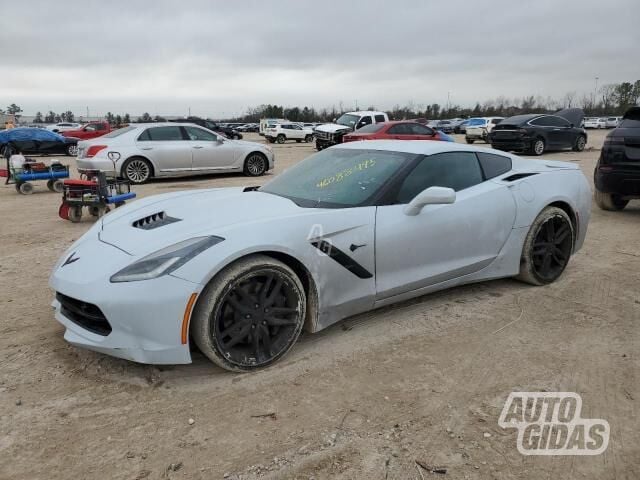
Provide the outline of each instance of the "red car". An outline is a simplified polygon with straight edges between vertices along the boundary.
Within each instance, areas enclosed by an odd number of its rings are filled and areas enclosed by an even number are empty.
[[[366,140],[395,139],[396,140],[426,140],[453,141],[446,134],[414,121],[391,121],[367,125],[358,130],[343,137],[343,142]]]
[[[81,139],[86,140],[96,138],[111,132],[112,131],[111,127],[109,123],[105,121],[99,121],[95,122],[91,122],[84,125],[80,129],[74,130],[69,130],[60,132],[60,134],[66,137],[72,137]]]

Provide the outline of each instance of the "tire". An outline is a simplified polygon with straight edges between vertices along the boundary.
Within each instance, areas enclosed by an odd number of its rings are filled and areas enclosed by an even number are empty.
[[[255,152],[248,155],[245,161],[244,170],[244,174],[248,176],[255,177],[264,175],[268,168],[268,163],[266,157],[260,153]]]
[[[301,143],[302,141],[302,139],[296,139],[296,141],[295,139],[296,143]]]
[[[473,139],[472,139],[465,137],[465,140],[467,144],[473,144],[475,140]]]
[[[324,147],[320,142],[316,141],[316,150],[319,151],[323,150]]]
[[[546,146],[544,139],[540,138],[537,138],[533,143],[531,146],[531,153],[536,156],[539,156],[543,154],[545,150]]]
[[[556,207],[546,207],[536,218],[530,228],[525,240],[521,258],[519,275],[515,278],[521,281],[534,285],[544,285],[554,282],[562,274],[568,263],[573,250],[575,234],[572,221],[565,211]]]
[[[47,181],[47,187],[50,191],[58,193],[62,193],[63,189],[63,181],[59,180],[53,180],[53,179]]]
[[[16,186],[16,190],[20,193],[24,195],[30,195],[33,193],[34,189],[33,185],[29,182],[25,182],[23,183],[17,183]]]
[[[607,211],[619,211],[625,208],[629,202],[628,200],[623,200],[618,196],[614,194],[602,192],[596,189],[594,193],[594,198],[597,205],[600,209]]]
[[[573,151],[581,152],[585,149],[587,140],[585,136],[584,135],[580,135],[577,139],[575,144],[573,147]]]
[[[270,257],[262,255],[253,255],[244,258],[227,267],[211,280],[201,294],[193,313],[190,329],[193,340],[203,354],[220,367],[234,372],[245,372],[268,366],[280,359],[289,351],[297,340],[302,330],[306,313],[306,296],[302,283],[293,270],[283,263]]]
[[[79,223],[81,221],[82,215],[82,207],[80,206],[73,206],[69,208],[68,213],[68,218],[71,222],[75,223]]]
[[[153,169],[149,161],[141,157],[133,157],[126,160],[123,165],[121,171],[123,179],[124,178],[133,184],[142,184],[147,182],[153,175]]]
[[[75,157],[78,155],[78,148],[77,144],[71,144],[66,147],[66,153],[68,156]]]
[[[314,135],[306,135],[304,140],[306,143],[310,143],[312,142],[314,137],[312,136]]]
[[[268,142],[273,144],[274,142],[275,144],[275,139],[271,138],[267,138]]]
[[[284,144],[286,140],[286,139],[285,135],[281,134],[279,134],[276,139],[276,142],[279,144]]]

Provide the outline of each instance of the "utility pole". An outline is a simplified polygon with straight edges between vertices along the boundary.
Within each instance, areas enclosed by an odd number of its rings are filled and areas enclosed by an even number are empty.
[[[447,111],[451,110],[450,109],[450,96],[451,92],[449,91],[448,90],[447,101]]]
[[[597,96],[597,89],[599,77],[597,75],[595,78],[595,84],[593,100],[593,105],[595,109],[596,98]]]

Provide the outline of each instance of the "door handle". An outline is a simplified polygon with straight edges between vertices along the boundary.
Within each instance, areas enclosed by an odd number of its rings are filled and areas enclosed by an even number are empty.
[[[151,150],[154,148],[152,147],[141,147],[141,150]]]
[[[193,146],[194,149],[201,149],[204,147],[202,146],[196,145],[198,146]]]

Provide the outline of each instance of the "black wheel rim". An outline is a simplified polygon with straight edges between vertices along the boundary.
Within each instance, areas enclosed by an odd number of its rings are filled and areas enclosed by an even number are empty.
[[[550,218],[542,224],[535,238],[531,255],[535,272],[542,280],[549,281],[555,280],[562,272],[568,263],[572,248],[572,231],[570,223],[563,216],[555,216]]]
[[[210,318],[213,323],[214,340],[220,352],[230,363],[243,367],[254,367],[269,364],[287,351],[297,337],[303,321],[301,299],[298,289],[285,274],[275,269],[264,269],[244,276],[227,286],[221,300],[217,304]]]

